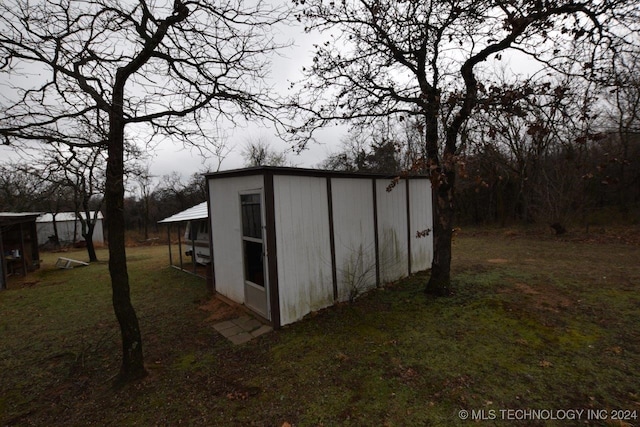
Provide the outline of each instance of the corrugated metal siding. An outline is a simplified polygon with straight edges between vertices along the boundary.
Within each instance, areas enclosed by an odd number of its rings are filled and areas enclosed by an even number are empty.
[[[244,283],[240,204],[239,193],[250,190],[263,190],[263,175],[233,177],[222,179],[209,179],[209,193],[212,210],[210,227],[214,254],[216,291],[234,301],[244,304]]]
[[[75,241],[85,241],[81,234],[82,230],[81,224],[79,220],[73,221],[66,220],[58,222],[57,216],[56,219],[56,227],[58,231],[58,235],[61,243],[74,242],[74,230],[75,232]],[[36,222],[36,225],[39,245],[40,244],[48,243],[49,237],[55,235],[53,224],[53,222]],[[104,244],[104,236],[103,232],[102,219],[98,219],[95,225],[92,237],[93,244]]]
[[[309,313],[334,304],[334,297],[329,208],[332,207],[337,293],[338,300],[347,300],[353,292],[354,279],[363,287],[355,293],[363,292],[376,285],[376,230],[378,235],[378,251],[380,278],[382,283],[394,281],[409,274],[409,242],[411,247],[411,272],[427,269],[433,257],[433,235],[417,239],[416,233],[432,227],[431,198],[431,186],[428,179],[401,180],[391,191],[387,191],[390,179],[356,176],[355,177],[295,174],[273,175],[273,222],[276,236],[265,236],[265,244],[272,237],[278,257],[268,254],[267,262],[277,261],[277,269],[278,299],[272,302],[279,305],[279,326],[297,321]],[[245,303],[239,193],[254,190],[262,191],[266,181],[262,170],[256,170],[254,175],[240,173],[227,176],[209,176],[211,216],[211,229],[214,252],[216,291],[238,303]],[[332,201],[329,205],[328,179],[330,183]],[[264,194],[265,200],[271,200],[269,194]],[[375,226],[374,213],[377,218],[377,231]],[[407,202],[407,187],[410,196]]]
[[[180,222],[192,220],[197,219],[204,219],[208,217],[208,212],[207,203],[206,201],[199,204],[159,221],[159,223],[163,223]]]
[[[344,301],[355,295],[375,287],[376,283],[375,234],[372,185],[372,179],[333,178],[331,182],[332,189],[333,213],[338,291],[338,300]]]
[[[409,181],[410,213],[410,232],[409,237],[411,240],[411,273],[422,271],[430,268],[433,257],[433,229],[431,185],[429,179],[414,179]],[[416,237],[418,233],[427,229],[431,230],[427,236],[423,237]]]
[[[403,181],[399,182],[391,191],[386,191],[392,181],[387,179],[376,179],[376,186],[378,221],[378,231],[380,274],[380,278],[383,283],[393,281],[408,275],[408,254],[407,225],[406,198],[406,187]]]
[[[280,311],[282,325],[294,322],[310,312],[333,304],[333,293],[327,191],[325,178],[293,176],[274,176],[275,218]]]
[[[56,222],[73,221],[77,220],[76,213],[74,212],[60,212],[56,214]],[[53,222],[53,213],[45,213],[35,220],[38,223],[44,223]],[[97,212],[97,219],[100,220],[104,219],[102,212]],[[86,219],[86,212],[80,212],[81,217]],[[96,212],[92,211],[90,213],[90,218],[93,219]]]

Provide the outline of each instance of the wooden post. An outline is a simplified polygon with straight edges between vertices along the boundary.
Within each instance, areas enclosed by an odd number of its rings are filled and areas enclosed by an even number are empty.
[[[35,220],[31,224],[30,230],[31,232],[31,246],[32,260],[37,268],[41,267],[40,266],[39,249],[39,245],[37,239],[37,228]]]
[[[5,256],[2,235],[2,231],[0,227],[0,290],[7,290],[7,265]]]
[[[168,223],[167,227],[168,240],[169,252],[169,256],[170,266],[174,265],[173,264],[172,256],[172,252],[171,235],[171,223]]]
[[[179,222],[178,224],[178,243],[179,253],[180,269],[184,269],[183,264],[182,250],[181,237],[181,227]]]
[[[19,223],[20,245],[20,251],[22,263],[23,272],[23,276],[26,276],[27,271],[26,256],[24,241],[24,232],[23,223]]]
[[[197,236],[197,234],[199,230],[195,230],[195,234],[194,231],[194,227],[197,223],[196,221],[192,220],[190,222],[189,220],[189,225],[191,245],[192,259],[192,263],[193,271],[194,275],[197,275],[197,259],[196,252],[195,237],[193,236]]]

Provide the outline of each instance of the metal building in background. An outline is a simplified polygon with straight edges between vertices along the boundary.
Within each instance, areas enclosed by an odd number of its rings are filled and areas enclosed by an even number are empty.
[[[206,278],[208,265],[211,263],[211,255],[209,231],[208,211],[207,202],[203,202],[197,205],[157,222],[168,225],[169,256],[170,264],[174,267],[201,277]],[[177,230],[177,244],[171,244],[172,234],[172,229]],[[175,251],[177,245],[177,253]]]

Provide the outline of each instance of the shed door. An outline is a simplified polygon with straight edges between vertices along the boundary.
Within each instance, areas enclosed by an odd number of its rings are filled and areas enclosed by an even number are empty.
[[[243,249],[245,305],[270,320],[268,302],[268,285],[265,272],[264,230],[263,226],[262,193],[240,194],[242,222],[242,239]]]

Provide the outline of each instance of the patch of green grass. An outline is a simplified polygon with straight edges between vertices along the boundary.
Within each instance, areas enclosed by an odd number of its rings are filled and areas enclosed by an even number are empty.
[[[234,346],[215,332],[200,306],[207,294],[202,280],[167,267],[166,248],[133,248],[128,250],[133,303],[139,314],[149,377],[118,391],[110,388],[110,380],[118,371],[119,335],[110,304],[110,292],[106,262],[64,272],[46,267],[34,275],[39,282],[35,285],[0,293],[2,344],[0,348],[0,369],[6,374],[0,387],[0,420],[2,424],[41,425],[54,421],[59,424],[164,425],[234,425],[359,426],[442,426],[474,424],[458,417],[459,410],[540,409],[626,409],[640,411],[637,369],[640,364],[640,248],[628,245],[574,242],[492,232],[457,236],[454,247],[453,296],[444,298],[427,297],[422,290],[429,275],[420,274],[361,297],[354,303],[335,306],[240,346]],[[564,425],[568,423],[529,420],[521,425]],[[482,424],[513,424],[496,420]]]

